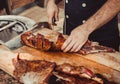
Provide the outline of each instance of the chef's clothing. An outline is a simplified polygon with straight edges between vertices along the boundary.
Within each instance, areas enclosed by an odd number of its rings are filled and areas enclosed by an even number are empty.
[[[5,1],[6,0],[0,0],[0,9],[1,11],[4,7],[5,9],[5,4],[6,6]]]
[[[73,29],[80,25],[84,24],[84,22],[88,19],[94,14],[95,14],[96,11],[100,9],[102,5],[104,5],[107,0],[65,0],[65,21],[64,34],[68,34],[69,35]],[[89,37],[89,40],[93,41],[97,41],[98,42],[102,45],[106,46],[111,47],[117,50],[119,49],[120,38],[119,37],[118,22],[117,16],[116,15],[113,19],[106,24],[104,25],[100,28],[91,33]]]

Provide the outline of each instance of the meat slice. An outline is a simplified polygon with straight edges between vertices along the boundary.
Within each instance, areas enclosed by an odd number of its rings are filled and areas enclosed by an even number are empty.
[[[57,41],[55,43],[54,41],[51,47],[51,50],[60,51],[61,49],[61,47],[65,41],[66,40],[61,33],[58,35]]]
[[[61,48],[66,39],[65,37],[64,39],[64,35],[60,33],[57,35],[53,35],[51,36],[57,37],[57,39],[53,41],[53,40],[50,39],[52,38],[47,38],[44,36],[38,33],[39,34],[35,35],[31,32],[27,32],[21,35],[21,37],[22,43],[30,47],[31,47],[42,50],[49,51],[49,50],[54,51],[61,51]],[[115,50],[111,48],[99,45],[97,42],[93,42],[88,40],[83,46],[80,51],[76,52],[81,54],[85,55],[83,54],[88,54],[102,52],[115,52]]]
[[[115,50],[109,47],[103,46],[98,44],[100,43],[96,42],[93,42],[88,40],[83,47],[82,47],[80,51],[77,52],[83,54],[88,54],[102,52],[115,52]]]
[[[21,39],[22,43],[30,47],[34,47],[32,48],[36,47],[34,45],[35,43],[34,38],[35,40],[33,33],[31,32],[27,32],[21,35]]]
[[[57,72],[53,72],[53,75],[57,77],[60,82],[61,80],[62,84],[101,84],[93,80],[84,78],[77,77],[73,76],[63,73]]]
[[[103,84],[103,80],[102,79],[97,77],[92,71],[82,66],[73,66],[67,63],[63,63],[65,64],[58,65],[55,69],[56,71],[70,75],[76,76],[80,76],[78,77],[82,78],[80,77],[85,78],[97,81],[99,83]]]
[[[42,35],[38,33],[39,34],[35,35],[31,32],[27,32],[21,35],[21,40],[23,44],[28,46],[34,48],[46,51],[50,50],[52,43],[53,42],[51,42]]]
[[[44,38],[44,36],[38,33],[36,36],[36,46],[34,46],[38,49],[46,51],[50,49],[51,47],[51,42],[47,39]]]
[[[42,60],[37,60],[31,61],[19,59],[19,55],[17,59],[13,59],[13,63],[15,67],[14,73],[13,73],[16,79],[20,81],[25,84],[48,84],[49,77],[50,77],[53,70],[55,66],[55,63],[54,62],[50,62]]]
[[[64,83],[65,84],[76,84],[76,79],[72,76],[62,73],[58,72],[53,72],[53,75],[57,77],[57,79]]]
[[[53,42],[51,42],[47,39],[44,38],[43,41],[43,49],[42,50],[46,51],[50,50],[52,43]]]

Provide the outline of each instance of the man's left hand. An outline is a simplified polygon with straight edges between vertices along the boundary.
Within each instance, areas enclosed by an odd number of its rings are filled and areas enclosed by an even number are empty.
[[[86,29],[85,31],[86,27],[85,29],[82,25],[80,26],[79,26],[72,31],[70,35],[64,43],[61,49],[65,52],[69,52],[67,51],[72,52],[78,52],[88,39],[89,33]]]

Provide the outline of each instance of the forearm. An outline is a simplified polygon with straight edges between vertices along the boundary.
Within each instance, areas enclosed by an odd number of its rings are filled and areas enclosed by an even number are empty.
[[[50,4],[48,5],[55,4],[55,1],[57,0],[48,0],[47,5]]]
[[[120,9],[120,0],[108,0],[96,13],[92,16],[83,24],[84,28],[87,28],[85,30],[89,31],[87,32],[90,33],[99,28],[108,22],[118,13],[119,13]]]
[[[56,0],[48,0],[48,2],[53,2],[54,4]]]

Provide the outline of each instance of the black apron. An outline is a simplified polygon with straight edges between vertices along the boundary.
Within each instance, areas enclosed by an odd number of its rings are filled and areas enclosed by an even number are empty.
[[[65,3],[65,17],[66,15],[65,21],[64,34],[68,34],[69,35],[72,30],[78,26],[81,25],[90,17],[98,10],[102,7],[101,6],[108,0],[66,0]],[[119,50],[119,46],[120,40],[119,35],[118,24],[118,20],[116,15],[113,19],[106,24],[100,28],[91,33],[89,37],[89,40],[93,41],[97,41],[98,42],[102,45],[114,48],[115,50]]]
[[[5,4],[6,6],[5,2],[6,4],[5,0],[0,0],[0,10],[1,10],[6,7]]]

